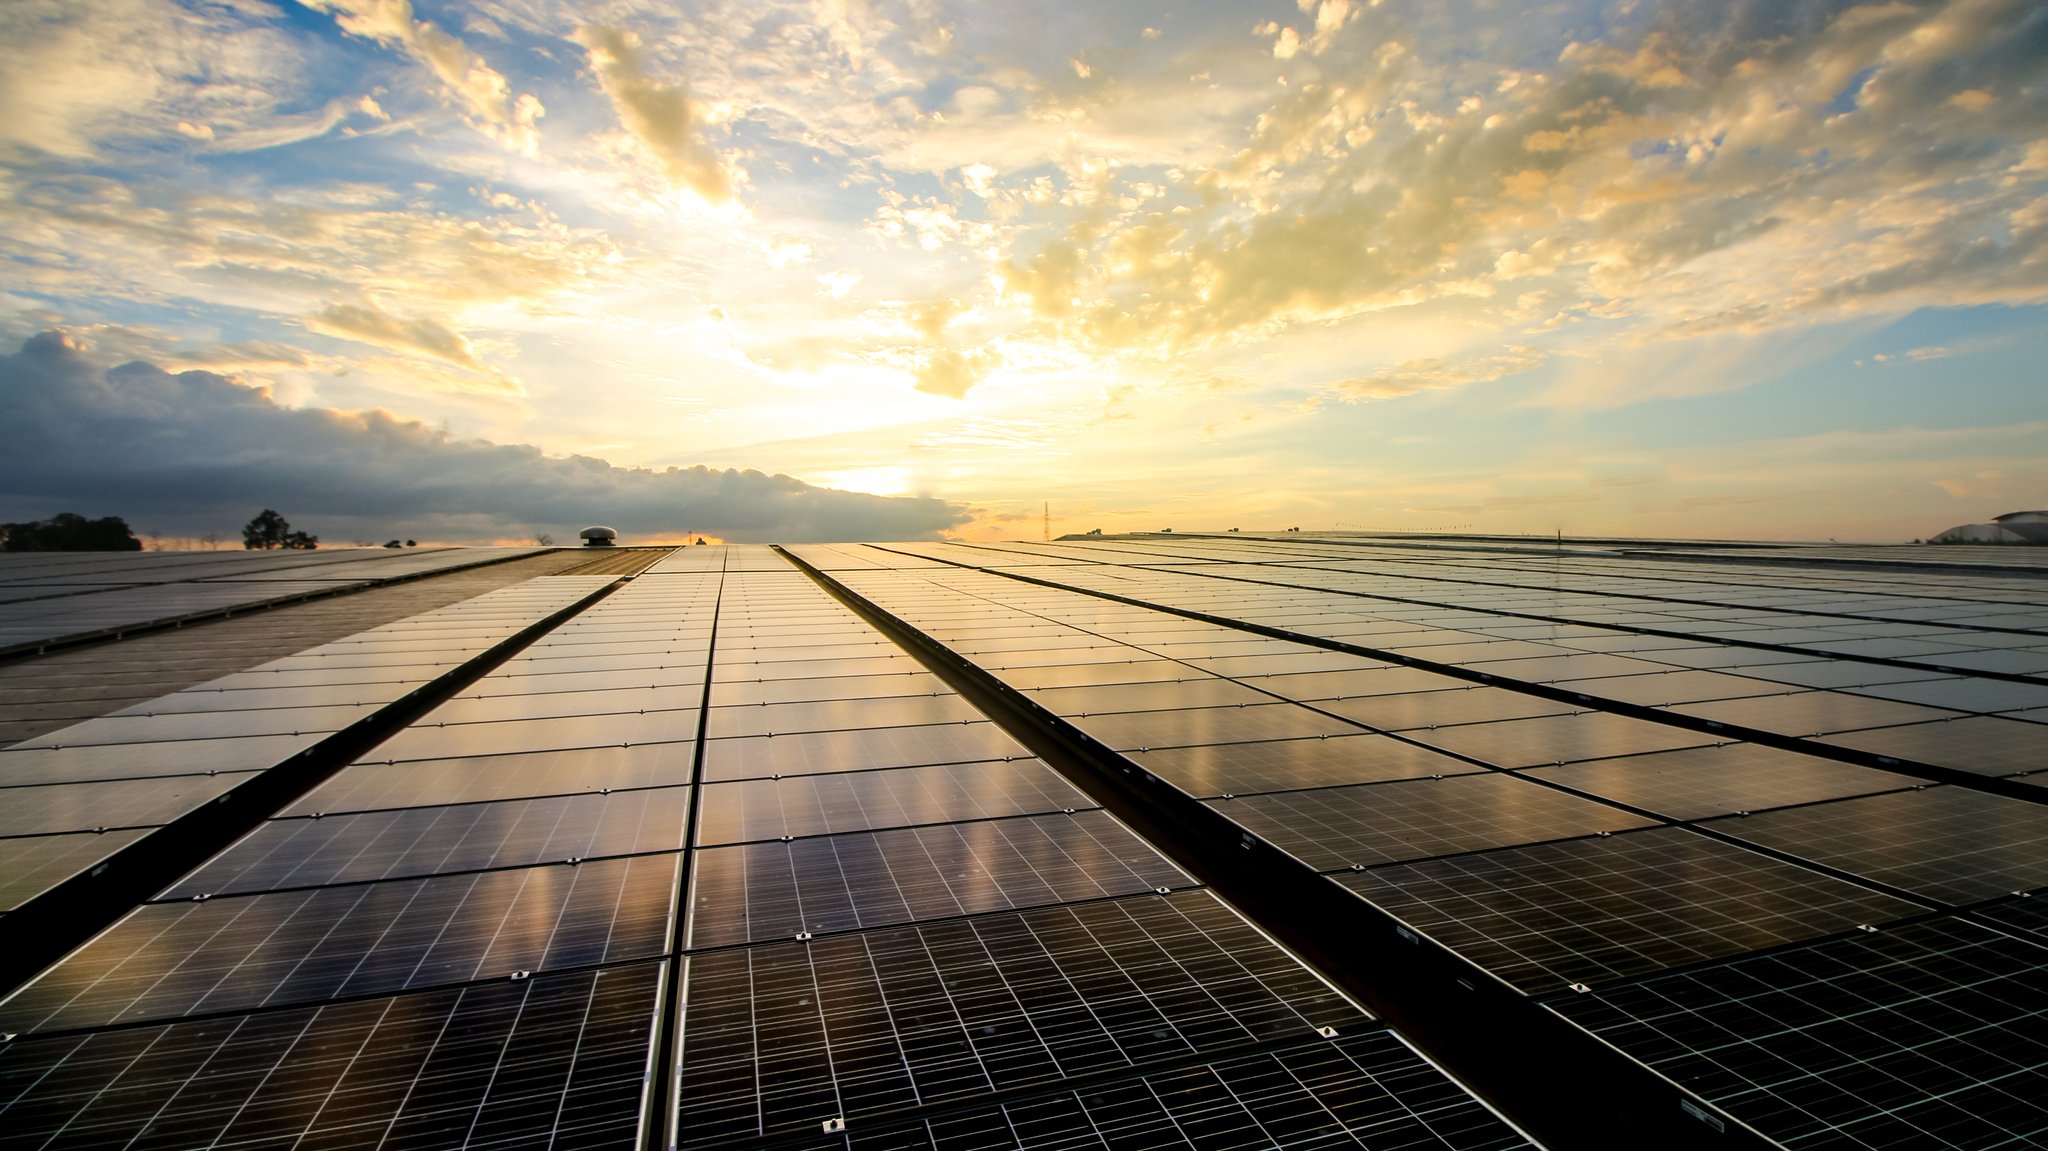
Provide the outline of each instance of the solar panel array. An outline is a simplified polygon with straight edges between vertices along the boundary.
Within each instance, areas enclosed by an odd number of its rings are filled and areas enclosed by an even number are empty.
[[[2041,1095],[2048,952],[2028,895],[2048,884],[2048,775],[2048,585],[2007,571],[1927,576],[1886,567],[1770,564],[1528,547],[1442,548],[1393,541],[1157,537],[1044,544],[795,548],[798,555],[1242,828],[1669,1078],[1732,1119],[1788,1146],[2010,1146],[2048,1139]],[[1057,663],[977,639],[992,627],[1032,635]]]
[[[0,1145],[632,1146],[1011,1144],[1253,1146],[1282,1139],[1348,1145],[1526,1146],[1526,1138],[788,563],[765,548],[688,548],[609,591],[284,807],[0,1003]],[[424,683],[463,673],[466,655],[613,585],[611,576],[536,580],[7,749],[18,791],[117,783],[109,794],[8,809],[31,870],[59,879],[94,862],[47,851],[69,826],[57,813],[130,805],[169,822],[198,780],[259,774]],[[95,840],[157,826],[132,819]]]
[[[968,695],[830,593],[831,582],[1070,730],[1092,754],[1158,781],[1364,915],[1385,913],[1536,1013],[1608,1045],[1671,1081],[1702,1128],[1747,1129],[1783,1146],[2015,1146],[2048,1140],[2048,918],[2033,893],[2048,884],[2048,586],[2023,570],[1921,571],[1844,556],[1319,538],[1158,536],[1045,544],[793,546],[821,583],[766,547],[682,547],[635,577],[543,577],[0,750],[0,887],[12,909],[152,835],[177,835],[191,812],[432,684],[447,694],[0,1003],[0,1145],[737,1147],[1524,1146],[1527,1139],[1399,1034],[1274,941],[1290,904],[1228,903],[1110,811],[1085,776],[1033,754],[1019,707]],[[126,570],[123,592],[169,619],[195,584],[266,587],[265,574],[170,559]],[[26,620],[105,575],[54,561],[0,572]],[[509,636],[576,609],[488,671],[471,662]],[[357,579],[341,560],[276,576]]]

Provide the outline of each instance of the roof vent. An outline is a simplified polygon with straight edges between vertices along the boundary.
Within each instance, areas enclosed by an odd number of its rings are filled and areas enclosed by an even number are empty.
[[[596,547],[606,547],[615,546],[618,533],[612,528],[604,526],[592,526],[582,529],[579,535],[585,542],[585,546]]]

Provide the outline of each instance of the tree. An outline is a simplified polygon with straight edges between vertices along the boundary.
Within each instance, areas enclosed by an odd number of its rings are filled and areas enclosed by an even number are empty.
[[[275,510],[265,508],[243,528],[244,548],[254,550],[289,549],[313,549],[318,547],[318,538],[303,531],[293,531],[287,521]]]
[[[0,524],[0,550],[13,552],[28,551],[141,551],[142,545],[122,518],[112,516],[90,521],[77,513],[59,513],[45,521]]]

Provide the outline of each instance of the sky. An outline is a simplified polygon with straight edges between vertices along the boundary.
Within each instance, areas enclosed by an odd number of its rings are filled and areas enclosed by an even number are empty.
[[[1907,540],[2048,500],[2048,7],[2019,0],[1711,3],[1306,0],[1189,2],[641,0],[7,0],[0,26],[0,519],[119,514],[160,538],[228,536],[264,505],[328,539],[518,540],[604,522],[644,539],[1035,538],[1050,532],[1284,527],[1780,539]]]

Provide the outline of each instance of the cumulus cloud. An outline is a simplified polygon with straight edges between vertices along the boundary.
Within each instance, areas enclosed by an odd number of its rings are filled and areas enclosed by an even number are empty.
[[[513,94],[507,78],[456,37],[427,20],[417,19],[410,0],[299,0],[308,8],[333,14],[343,31],[398,49],[429,69],[439,82],[444,97],[461,109],[479,130],[527,155],[536,155],[538,148],[538,121],[547,112],[538,98],[529,93]]]
[[[628,469],[586,456],[552,457],[529,445],[466,441],[387,413],[285,408],[263,392],[203,370],[171,374],[143,361],[105,370],[60,332],[30,338],[16,355],[0,355],[0,425],[9,428],[10,449],[0,457],[0,518],[39,518],[68,507],[103,509],[151,530],[176,535],[229,530],[262,506],[278,507],[300,525],[332,539],[383,537],[396,533],[442,539],[518,538],[602,521],[630,536],[702,531],[738,541],[799,541],[931,538],[969,518],[959,505],[931,498],[881,497],[816,487],[787,476],[707,468]]]
[[[723,202],[731,199],[731,182],[719,155],[701,138],[701,115],[684,84],[661,85],[645,72],[637,38],[626,31],[592,24],[580,30],[577,39],[588,50],[591,66],[625,127],[642,148],[662,164],[671,182],[694,190],[709,202]]]

